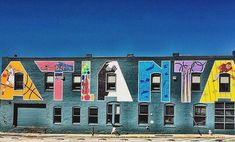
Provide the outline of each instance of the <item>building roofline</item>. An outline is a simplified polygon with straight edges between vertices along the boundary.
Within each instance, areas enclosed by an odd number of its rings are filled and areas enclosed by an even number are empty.
[[[133,56],[129,57],[125,56],[98,56],[84,57],[80,56],[72,57],[73,56],[69,57],[64,56],[58,57],[28,57],[24,56],[16,57],[12,57],[6,56],[1,58],[6,58],[11,60],[24,59],[36,59],[41,60],[50,59],[48,60],[57,59],[90,59],[113,59],[111,58],[120,59],[150,59],[154,58],[159,59],[178,60],[183,59],[215,59],[231,59],[235,58],[234,56],[230,55],[231,56],[225,55],[221,55],[223,56],[218,55],[200,56],[182,55],[178,55],[180,56]]]

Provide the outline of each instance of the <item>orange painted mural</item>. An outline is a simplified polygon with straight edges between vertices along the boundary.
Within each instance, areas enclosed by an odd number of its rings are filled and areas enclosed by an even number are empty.
[[[39,92],[32,81],[28,74],[24,68],[20,61],[11,61],[2,73],[1,76],[1,90],[0,99],[3,100],[13,100],[14,95],[15,96],[19,96],[23,97],[23,100],[43,100]]]

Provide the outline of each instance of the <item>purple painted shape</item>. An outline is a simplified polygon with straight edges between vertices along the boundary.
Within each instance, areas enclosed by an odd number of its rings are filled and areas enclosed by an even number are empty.
[[[203,72],[205,66],[207,61],[202,60],[190,61],[186,60],[188,61],[175,61],[174,66],[174,72],[192,72],[196,73],[196,72],[200,73]]]
[[[181,73],[181,102],[185,102],[186,103],[191,102],[191,73],[199,73],[203,72],[207,61],[201,60],[189,60],[185,61],[175,61],[174,64],[174,72]]]

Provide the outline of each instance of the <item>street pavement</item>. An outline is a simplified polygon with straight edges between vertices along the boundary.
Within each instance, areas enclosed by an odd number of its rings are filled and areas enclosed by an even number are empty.
[[[186,142],[235,142],[235,135],[204,135],[200,136],[198,135],[184,134],[162,135],[153,135],[155,134],[150,135],[144,134],[146,135],[138,134],[131,134],[118,136],[116,135],[96,135],[92,136],[88,134],[49,134],[23,133],[0,133],[0,142],[169,142],[173,141]]]

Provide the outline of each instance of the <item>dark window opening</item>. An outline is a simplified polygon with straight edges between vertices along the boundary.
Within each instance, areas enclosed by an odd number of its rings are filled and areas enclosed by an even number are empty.
[[[61,123],[61,107],[54,107],[54,114],[53,123],[57,124],[55,123]]]
[[[22,73],[15,73],[15,79],[14,86],[14,90],[23,90],[24,86],[23,82],[24,78],[24,74]]]
[[[230,74],[224,73],[222,74],[220,74],[219,77],[219,91],[222,92],[230,92]]]
[[[108,73],[110,74],[107,74],[106,85],[106,90],[109,91],[115,91],[116,89],[116,74],[112,73]]]
[[[141,124],[148,124],[148,117],[149,109],[148,111],[149,107],[148,104],[139,104],[139,109],[138,116],[139,114],[138,119],[138,123]]]
[[[215,103],[215,129],[234,129],[234,103],[230,102],[219,102]]]
[[[54,88],[54,75],[51,73],[46,73],[45,76],[45,90],[53,90]]]
[[[73,107],[72,110],[72,123],[77,124],[75,123],[80,123],[80,107]]]
[[[107,110],[106,123],[108,124],[112,123],[113,124],[120,124],[120,105],[119,103],[111,102],[107,104]]]
[[[154,91],[152,92],[156,91],[160,91],[161,85],[161,74],[157,73],[155,73],[151,75],[151,91]]]
[[[89,116],[88,123],[91,124],[98,124],[98,108],[96,107],[93,107],[89,108]]]
[[[77,91],[81,90],[81,75],[79,74],[73,74],[72,83],[72,89],[73,91]]]
[[[206,124],[206,106],[204,105],[195,105],[194,108],[194,126],[205,126]]]
[[[201,79],[200,74],[192,74],[192,79],[191,83],[192,81],[191,85],[192,91],[199,91],[200,89],[200,84],[201,80],[200,82]]]
[[[174,104],[165,104],[164,113],[164,125],[174,125]]]

